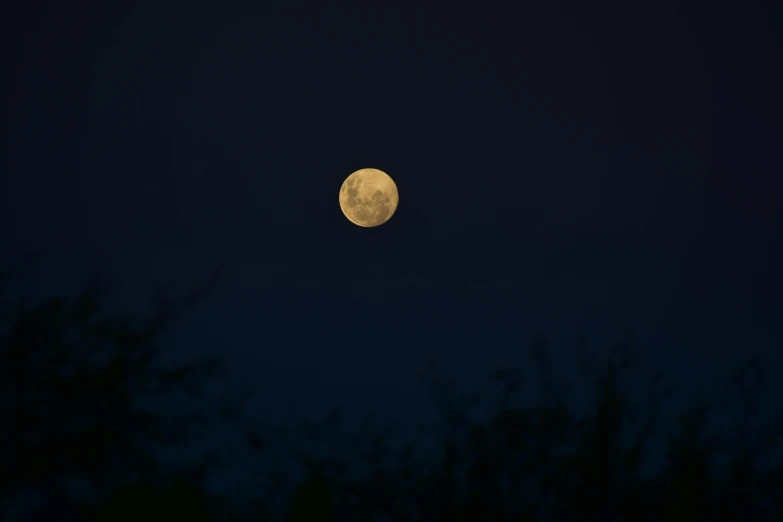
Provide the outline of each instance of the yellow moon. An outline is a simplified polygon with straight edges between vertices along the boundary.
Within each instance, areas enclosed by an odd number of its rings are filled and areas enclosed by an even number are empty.
[[[364,168],[356,171],[349,175],[343,183],[339,195],[339,201],[343,214],[353,223],[362,227],[375,227],[383,224],[389,220],[397,209],[399,198],[397,186],[390,176],[381,170],[370,168]]]

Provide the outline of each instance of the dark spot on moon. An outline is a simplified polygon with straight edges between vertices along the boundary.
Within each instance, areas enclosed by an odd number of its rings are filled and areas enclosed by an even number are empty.
[[[346,203],[348,207],[352,208],[359,204],[359,187],[361,184],[361,180],[348,179],[344,185],[343,190],[347,192],[347,196]]]
[[[373,194],[372,201],[372,206],[375,210],[377,216],[376,220],[378,223],[382,223],[386,221],[390,213],[390,206],[391,198],[385,192],[378,190]]]
[[[386,222],[391,216],[393,212],[392,203],[393,198],[392,194],[388,193],[381,189],[375,190],[367,197],[361,197],[364,195],[361,190],[362,181],[359,177],[348,178],[344,183],[341,189],[342,197],[346,209],[350,209],[350,219],[365,226],[377,226]]]

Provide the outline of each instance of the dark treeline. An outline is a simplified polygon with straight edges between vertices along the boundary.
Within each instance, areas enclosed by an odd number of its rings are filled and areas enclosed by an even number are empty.
[[[462,393],[431,364],[422,375],[439,418],[428,434],[404,439],[400,433],[378,421],[352,432],[343,426],[338,409],[320,421],[302,418],[293,429],[286,423],[260,425],[242,417],[235,398],[216,413],[202,401],[208,387],[222,375],[220,361],[207,359],[174,365],[164,359],[167,330],[211,291],[212,282],[180,295],[167,290],[156,294],[150,314],[111,313],[99,293],[88,292],[72,299],[54,299],[23,308],[3,298],[0,350],[0,519],[11,521],[291,521],[615,521],[783,521],[783,468],[780,464],[781,426],[763,409],[764,369],[759,360],[750,359],[713,403],[694,404],[672,422],[660,414],[667,401],[677,401],[656,376],[646,376],[634,359],[633,338],[626,338],[606,357],[585,365],[579,384],[561,385],[542,339],[530,342],[540,392],[528,398],[519,369],[493,371],[481,394]],[[290,464],[272,465],[242,499],[219,497],[204,485],[215,461],[206,457],[183,466],[166,466],[159,457],[169,449],[184,446],[215,413],[241,431],[249,450]],[[163,407],[164,397],[178,397],[192,408]],[[580,393],[586,408],[570,407],[575,393]]]

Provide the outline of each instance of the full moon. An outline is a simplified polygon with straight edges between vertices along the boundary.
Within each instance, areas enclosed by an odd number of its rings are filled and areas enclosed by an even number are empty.
[[[339,201],[343,214],[353,223],[362,227],[375,227],[383,224],[389,220],[395,212],[398,205],[399,197],[396,184],[389,175],[380,170],[372,168],[364,168],[356,171],[349,175],[343,183],[339,195]]]

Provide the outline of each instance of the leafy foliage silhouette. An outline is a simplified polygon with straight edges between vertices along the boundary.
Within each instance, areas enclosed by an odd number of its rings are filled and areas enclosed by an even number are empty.
[[[184,444],[200,415],[183,415],[146,408],[136,399],[181,390],[199,393],[220,368],[214,359],[167,367],[160,359],[162,334],[190,308],[209,295],[214,282],[175,298],[164,290],[151,317],[106,314],[99,299],[88,293],[72,300],[56,299],[12,313],[0,340],[0,411],[5,428],[0,433],[0,509],[24,490],[36,490],[43,498],[24,520],[112,520],[329,522],[334,521],[585,521],[589,522],[764,521],[783,520],[783,475],[780,419],[764,405],[765,370],[761,360],[750,358],[713,402],[692,405],[672,421],[664,413],[666,401],[674,395],[658,375],[648,375],[636,357],[633,336],[626,336],[605,358],[585,357],[578,380],[570,383],[559,376],[543,337],[531,340],[532,373],[506,368],[491,372],[481,394],[463,392],[432,363],[421,374],[438,420],[415,437],[371,414],[359,430],[348,429],[338,408],[319,421],[291,413],[288,418],[257,424],[241,418],[248,453],[271,458],[259,473],[268,479],[242,506],[207,493],[203,485],[213,463],[195,459],[191,468],[174,473],[161,464],[152,448]],[[81,495],[71,482],[87,483],[91,495]],[[525,385],[538,382],[535,394]],[[721,409],[733,404],[734,414]],[[640,394],[640,382],[649,386]]]
[[[748,430],[747,418],[735,415],[736,425],[727,431],[708,433],[707,422],[716,405],[696,405],[680,415],[675,427],[657,421],[667,390],[661,390],[659,378],[650,378],[650,389],[640,405],[634,402],[623,383],[634,367],[633,338],[629,336],[612,351],[601,371],[594,375],[589,386],[595,399],[587,414],[577,415],[555,379],[543,339],[534,339],[531,348],[542,381],[538,401],[526,406],[512,399],[520,393],[522,376],[518,370],[496,370],[489,379],[501,387],[491,416],[472,420],[469,411],[476,397],[456,393],[452,382],[432,372],[425,379],[441,416],[435,433],[440,449],[438,456],[414,452],[409,445],[396,453],[384,444],[384,434],[369,430],[360,437],[372,450],[365,451],[354,441],[355,454],[364,461],[365,473],[351,477],[338,465],[329,470],[329,458],[321,459],[337,503],[335,509],[341,520],[555,521],[566,520],[608,521],[779,520],[783,503],[783,468],[772,459],[769,449],[781,450],[779,423],[771,423],[770,430],[758,429],[767,445],[733,440],[732,434]],[[657,472],[644,471],[655,441],[663,437],[668,446],[665,459],[659,463]],[[745,409],[762,393],[762,387],[743,388]],[[762,366],[753,360],[740,374],[759,372]],[[728,464],[716,464],[722,457]],[[734,382],[729,391],[738,391]]]
[[[7,327],[0,337],[0,412],[4,427],[0,433],[0,506],[26,491],[37,491],[41,496],[38,507],[25,515],[28,520],[67,520],[84,515],[93,504],[104,502],[101,519],[121,520],[121,513],[113,513],[110,506],[119,505],[133,483],[147,484],[147,489],[137,489],[136,499],[146,499],[158,508],[160,494],[148,491],[152,484],[161,481],[163,471],[151,450],[162,444],[176,444],[186,436],[187,418],[171,418],[146,407],[138,398],[159,396],[173,390],[197,387],[220,367],[217,360],[207,359],[171,366],[161,363],[158,338],[186,312],[210,293],[216,280],[212,279],[179,296],[163,292],[156,297],[155,311],[147,317],[139,315],[110,315],[102,312],[102,303],[96,292],[88,292],[72,300],[52,299],[34,306],[5,310],[9,316],[2,321]],[[171,498],[183,495],[182,479],[160,487],[171,490]],[[76,483],[81,483],[81,497],[73,492]],[[199,520],[189,515],[181,520]],[[134,501],[137,512],[142,506]]]
[[[287,512],[285,522],[332,522],[336,520],[334,515],[329,485],[321,470],[316,466],[311,465],[305,480],[296,490]]]

